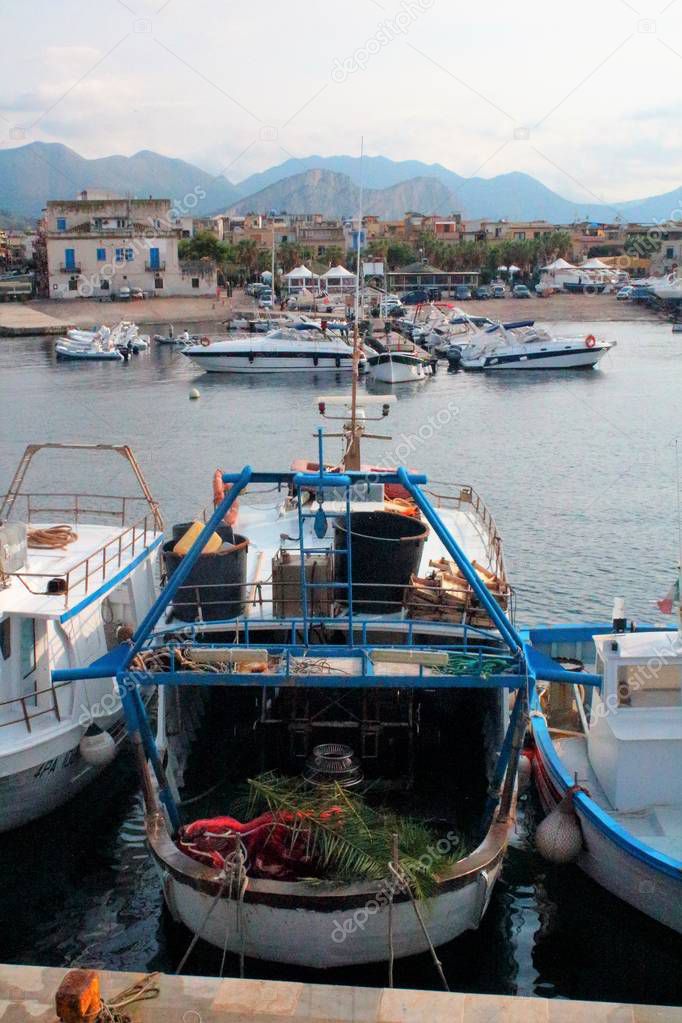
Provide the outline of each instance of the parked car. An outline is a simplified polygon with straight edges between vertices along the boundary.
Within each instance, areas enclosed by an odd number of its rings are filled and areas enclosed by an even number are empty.
[[[487,300],[493,298],[493,293],[491,287],[487,285],[481,285],[475,289],[474,296],[476,299],[483,300]]]
[[[653,295],[651,291],[647,286],[641,285],[634,285],[630,295],[630,300],[637,303],[649,302]]]
[[[500,284],[496,284],[492,286],[492,297],[495,299],[504,299],[506,295],[506,291],[504,285]]]
[[[459,301],[466,301],[472,299],[472,292],[468,285],[464,285],[460,284],[455,286],[454,293],[454,298]]]
[[[416,305],[430,301],[429,295],[427,289],[415,289],[403,295],[402,299],[403,305]]]
[[[125,286],[120,288],[118,292],[116,297],[118,301],[129,301],[131,298],[131,291],[130,287]]]
[[[619,289],[616,295],[616,300],[628,300],[632,297],[633,288],[630,284]]]
[[[531,297],[531,294],[527,286],[520,284],[514,286],[512,294],[514,298],[521,299],[526,299]]]

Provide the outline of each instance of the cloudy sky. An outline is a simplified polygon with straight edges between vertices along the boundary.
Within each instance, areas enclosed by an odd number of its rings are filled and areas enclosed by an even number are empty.
[[[4,43],[0,72],[0,146],[12,146],[35,140],[62,142],[88,157],[150,149],[189,160],[214,173],[222,170],[234,182],[294,155],[358,153],[362,134],[368,154],[441,163],[462,174],[488,177],[512,170],[525,170],[569,198],[619,201],[682,187],[682,0],[573,0],[569,4],[535,0],[464,3],[453,0],[249,0],[0,0],[0,36]]]

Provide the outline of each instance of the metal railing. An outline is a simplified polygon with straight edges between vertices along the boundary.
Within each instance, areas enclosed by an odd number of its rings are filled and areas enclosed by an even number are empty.
[[[36,719],[46,714],[54,714],[58,722],[62,721],[58,700],[58,690],[74,683],[70,681],[55,684],[41,690],[37,690],[31,694],[0,701],[0,717],[5,709],[15,704],[19,704],[21,709],[21,716],[5,721],[0,719],[0,728],[18,724],[24,723],[28,733],[32,733],[31,722]],[[52,696],[52,706],[37,708],[37,698],[48,693]],[[26,706],[32,701],[36,701],[36,707]]]
[[[79,263],[71,264],[61,263],[59,267],[61,273],[72,273],[79,274],[81,271],[81,264]]]
[[[92,586],[99,585],[106,580],[109,567],[113,564],[115,569],[121,569],[124,556],[129,554],[130,559],[147,548],[148,537],[154,537],[154,530],[149,521],[150,516],[145,515],[143,519],[132,525],[63,572],[48,571],[38,572],[30,572],[20,571],[12,574],[12,578],[18,579],[32,595],[63,595],[65,607],[72,591],[82,586],[82,594],[87,596]],[[32,587],[28,580],[43,580],[48,584],[48,589],[37,589]]]
[[[158,272],[166,270],[166,265],[165,261],[154,264],[149,262],[145,262],[145,271],[150,272]]]
[[[506,579],[506,575],[502,547],[502,540],[493,517],[480,495],[469,485],[450,484],[439,481],[435,481],[424,489],[431,499],[436,508],[445,507],[452,507],[462,510],[467,510],[467,505],[477,517],[486,532],[487,546],[487,552],[492,573],[502,579]],[[436,491],[432,487],[450,486],[456,489],[458,493],[447,494]]]
[[[78,525],[85,516],[105,517],[124,526],[131,511],[137,503],[148,504],[147,499],[138,495],[119,495],[47,491],[43,492],[37,491],[26,492],[18,491],[14,497],[25,501],[26,520],[29,524],[38,516],[52,515],[68,517],[71,524]],[[92,502],[108,502],[110,506],[100,507],[92,506]],[[64,503],[57,505],[42,503],[46,500],[57,500]]]

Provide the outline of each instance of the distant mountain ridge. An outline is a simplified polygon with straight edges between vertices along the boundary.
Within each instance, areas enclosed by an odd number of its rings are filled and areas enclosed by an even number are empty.
[[[204,195],[193,205],[186,203],[187,214],[205,216],[225,211],[266,213],[273,209],[296,213],[321,213],[331,216],[357,215],[361,170],[360,157],[343,156],[293,158],[234,184],[223,175],[213,175],[185,161],[145,150],[128,157],[116,155],[90,160],[59,143],[34,142],[24,146],[0,150],[0,209],[18,217],[38,217],[48,199],[71,198],[85,188],[101,188],[138,197],[154,195],[182,204],[186,196]],[[513,172],[489,178],[465,178],[439,163],[427,164],[417,160],[395,161],[379,155],[362,160],[366,212],[396,220],[409,209],[445,215],[456,211],[471,219],[547,220],[561,225],[586,218],[603,221],[623,220],[648,222],[674,219],[682,200],[682,188],[661,195],[611,204],[583,203],[564,198],[528,174]]]

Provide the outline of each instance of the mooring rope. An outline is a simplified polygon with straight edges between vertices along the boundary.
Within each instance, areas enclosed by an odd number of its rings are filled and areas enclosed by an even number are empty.
[[[433,962],[439,975],[445,991],[449,992],[450,990],[444,974],[442,964],[438,957],[434,946],[427,931],[422,915],[409,883],[403,874],[392,861],[388,865],[390,871],[402,888],[406,888],[424,937],[428,945]]]

